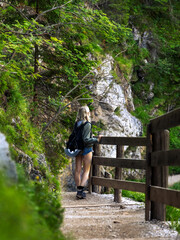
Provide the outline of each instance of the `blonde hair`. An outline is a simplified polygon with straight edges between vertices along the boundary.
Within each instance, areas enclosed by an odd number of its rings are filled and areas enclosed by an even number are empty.
[[[78,111],[77,118],[76,120],[79,121],[83,121],[83,122],[92,120],[90,118],[90,111],[88,106],[83,106],[81,107],[80,107]]]

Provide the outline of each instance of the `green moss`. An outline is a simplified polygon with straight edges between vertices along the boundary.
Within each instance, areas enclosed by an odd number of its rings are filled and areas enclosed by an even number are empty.
[[[44,240],[56,240],[65,239],[62,234],[59,230],[59,218],[58,221],[54,218],[55,214],[57,215],[59,206],[58,207],[59,201],[53,195],[49,197],[48,193],[41,188],[37,188],[41,185],[32,184],[23,182],[24,176],[20,175],[18,187],[6,185],[5,179],[0,178],[0,215],[2,220],[0,226],[0,234],[2,240],[9,240],[13,238],[15,240],[22,240],[26,239],[35,240],[40,238]],[[41,205],[39,205],[37,200],[42,200]],[[57,212],[52,213],[55,208]],[[37,191],[32,190],[34,187]],[[55,205],[55,201],[58,203]],[[38,199],[36,200],[34,198],[34,197]],[[49,221],[46,220],[49,219]],[[41,236],[38,235],[41,234]]]
[[[118,56],[120,57],[116,57],[115,60],[116,68],[115,66],[117,76],[121,78],[122,78],[123,75],[127,80],[129,80],[129,76],[131,75],[133,67],[133,62],[131,58],[129,59],[128,57],[122,56]],[[119,76],[119,74],[121,75],[122,73],[122,76]]]

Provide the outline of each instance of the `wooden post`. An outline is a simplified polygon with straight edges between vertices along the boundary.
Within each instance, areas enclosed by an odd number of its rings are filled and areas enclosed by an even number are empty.
[[[96,176],[98,177],[100,176],[100,172],[99,167],[98,165],[92,165],[92,176]],[[94,156],[100,156],[100,144],[95,144],[94,147]],[[92,191],[98,193],[100,193],[100,187],[97,185],[92,185]]]
[[[150,194],[151,176],[151,158],[150,160],[151,155],[150,155],[152,151],[152,135],[150,133],[150,123],[147,127],[147,138],[146,155],[146,177],[145,200],[145,220],[148,221],[150,220],[150,211],[151,207]]]
[[[169,131],[167,130],[163,130],[165,131],[158,132],[152,135],[152,151],[168,150],[169,148]],[[163,167],[159,166],[157,167],[152,167],[152,179],[151,181],[152,185],[156,186],[165,187],[165,189],[168,185],[168,167]],[[160,203],[156,202],[152,202],[151,205],[151,219],[157,219],[163,221],[165,221],[166,217],[166,213],[165,204]]]
[[[121,201],[122,196],[122,192],[121,189],[114,189],[114,201],[118,203],[122,202]],[[118,158],[123,158],[124,156],[124,147],[122,146],[117,145],[116,152],[117,159]],[[115,170],[115,179],[121,179],[122,177],[122,168],[120,168],[116,167]]]
[[[111,178],[111,174],[106,171],[105,170],[105,174],[104,177],[110,179]],[[104,187],[104,192],[108,194],[110,193],[110,188],[108,187]]]

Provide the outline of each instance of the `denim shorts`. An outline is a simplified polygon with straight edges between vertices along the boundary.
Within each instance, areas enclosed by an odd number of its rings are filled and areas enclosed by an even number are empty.
[[[91,147],[85,147],[82,152],[81,155],[84,156],[89,153],[92,152],[93,152],[93,148]]]

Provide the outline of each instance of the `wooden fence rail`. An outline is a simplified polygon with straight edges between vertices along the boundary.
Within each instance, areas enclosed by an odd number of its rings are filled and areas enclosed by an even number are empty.
[[[124,168],[141,169],[146,169],[146,160],[127,159],[118,158],[114,158],[102,157],[94,156],[93,159],[93,164],[96,165],[100,165],[114,167]]]
[[[180,166],[180,149],[169,150],[169,132],[167,129],[180,125],[180,108],[155,119],[151,120],[147,128],[147,137],[102,137],[101,139],[100,145],[95,146],[95,153],[93,157],[90,179],[90,192],[93,191],[99,192],[98,186],[103,186],[107,188],[114,188],[114,199],[117,203],[121,201],[121,189],[145,193],[145,219],[147,220],[154,219],[165,220],[165,204],[180,208],[180,191],[178,191],[167,189],[168,185],[168,166]],[[121,175],[122,168],[141,169],[146,169],[146,183],[140,183],[128,181],[124,181],[121,179]],[[146,159],[128,159],[124,158],[123,146],[146,146]],[[100,156],[100,146],[101,144],[110,145],[116,145],[117,151],[116,158]],[[115,179],[109,179],[100,177],[99,165],[106,166],[115,167]]]
[[[146,146],[147,144],[147,138],[143,137],[109,137],[104,136],[101,140],[101,144],[107,145],[111,145],[128,146]]]
[[[150,197],[151,201],[164,203],[165,204],[170,205],[175,207],[180,208],[180,191],[172,190],[160,187],[154,186],[150,186]]]
[[[130,181],[126,181],[114,179],[107,179],[99,177],[92,177],[92,184],[97,185],[109,187],[111,187],[115,189],[123,189],[132,191],[145,193],[145,184],[143,183],[139,183]]]

